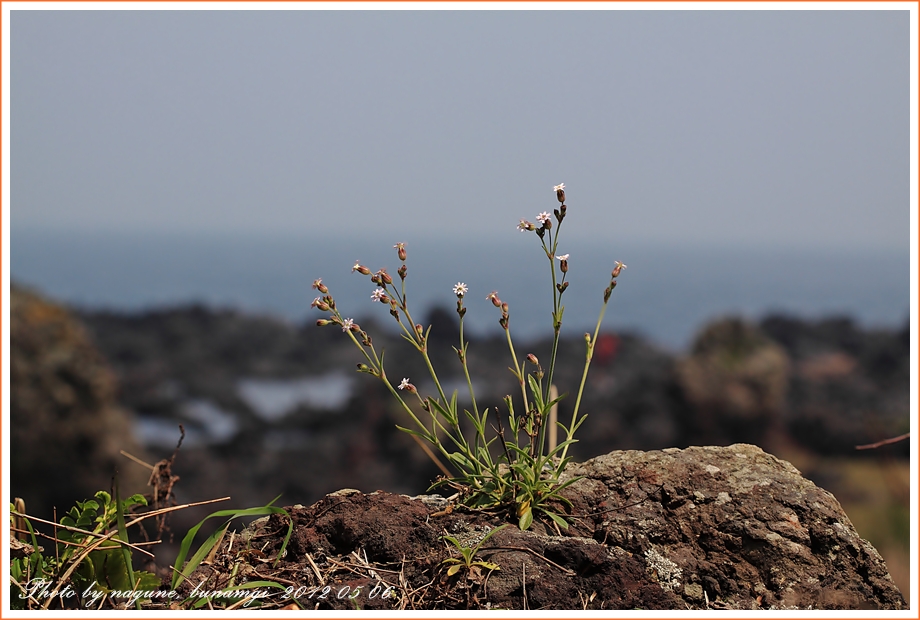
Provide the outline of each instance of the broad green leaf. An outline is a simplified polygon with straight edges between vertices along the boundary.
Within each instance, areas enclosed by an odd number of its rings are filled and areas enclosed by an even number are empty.
[[[544,509],[542,512],[547,515],[557,524],[564,529],[568,529],[569,525],[564,519],[555,513]]]
[[[520,517],[518,525],[520,530],[524,531],[529,529],[533,521],[533,514],[531,509],[527,508],[526,510]]]

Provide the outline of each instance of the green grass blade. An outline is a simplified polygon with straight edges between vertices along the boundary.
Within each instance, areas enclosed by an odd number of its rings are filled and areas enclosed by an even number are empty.
[[[171,589],[176,589],[195,569],[211,550],[220,538],[222,531],[227,528],[232,520],[239,517],[262,516],[273,514],[288,514],[284,509],[268,505],[254,508],[237,510],[232,509],[217,511],[208,516],[189,530],[180,545],[180,549],[174,564],[174,571]],[[227,517],[226,523],[208,538],[183,568],[183,566],[195,536],[200,529],[209,519]],[[291,522],[285,544],[291,535],[293,522]]]
[[[125,542],[129,542],[123,508],[120,498],[119,487],[116,476],[114,487],[116,520],[119,539]],[[136,584],[133,568],[131,553],[128,547],[124,545],[120,545],[129,583],[134,588]],[[140,610],[141,606],[140,600],[135,600],[135,609]]]

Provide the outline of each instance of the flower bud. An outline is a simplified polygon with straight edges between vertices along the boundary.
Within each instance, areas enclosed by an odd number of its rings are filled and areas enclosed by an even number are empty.
[[[533,354],[531,353],[526,356],[527,361],[531,363],[531,364],[535,366],[539,366],[539,362],[537,357]]]
[[[521,232],[530,231],[534,231],[535,229],[534,224],[524,219],[521,219],[517,227]]]
[[[402,265],[398,270],[398,274],[402,280],[405,280],[406,278],[407,273],[407,269],[406,265]]]
[[[377,272],[376,276],[386,285],[392,284],[393,281],[391,276],[387,273],[385,269],[382,269]]]
[[[560,269],[562,273],[567,273],[568,269],[568,261],[566,260],[562,260],[560,265]]]
[[[501,307],[503,314],[507,314],[509,309],[509,307],[507,303],[503,302],[502,304],[501,302]]]
[[[312,288],[318,290],[324,294],[328,293],[328,289],[322,282],[321,277],[313,282]]]
[[[319,297],[315,298],[311,304],[311,308],[316,308],[322,311],[328,311],[330,307],[327,302]]]
[[[566,185],[563,183],[553,187],[556,193],[557,200],[558,200],[560,204],[564,204],[565,200],[565,194],[564,190]]]
[[[395,248],[398,250],[398,256],[401,261],[406,261],[407,255],[405,248],[405,243],[400,242],[393,246]]]
[[[626,265],[619,261],[615,261],[615,267],[611,273],[611,278],[616,278],[620,274],[621,270],[626,268]]]
[[[356,261],[356,262],[352,269],[353,272],[356,271],[363,275],[370,275],[371,273],[369,269]]]
[[[331,324],[334,322],[333,321],[326,319],[320,319],[316,321],[316,325],[320,327],[326,326]]]
[[[584,335],[584,339],[587,345],[590,346],[591,344],[591,334],[586,332]]]
[[[502,303],[495,290],[491,294],[486,297],[487,301],[491,301],[495,307],[501,307]]]
[[[558,290],[560,294],[562,293],[568,288],[569,282],[564,282],[556,285]]]
[[[604,298],[604,303],[608,302],[613,290],[617,284],[617,280],[611,280],[610,285],[605,289]]]

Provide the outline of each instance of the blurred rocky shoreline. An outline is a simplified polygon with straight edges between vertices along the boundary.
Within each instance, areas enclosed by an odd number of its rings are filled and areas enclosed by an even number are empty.
[[[117,454],[122,449],[151,464],[170,455],[179,438],[179,423],[187,433],[173,470],[182,477],[175,490],[180,502],[230,495],[236,507],[263,504],[282,493],[281,504],[310,503],[341,487],[418,494],[439,474],[412,439],[394,427],[406,421],[379,380],[353,371],[363,356],[337,328],[315,326],[315,317],[299,325],[271,317],[194,305],[130,314],[83,310],[73,311],[15,284],[11,291],[12,493],[25,498],[33,514],[63,508],[105,486],[116,466],[123,481],[143,484],[144,470]],[[581,410],[589,415],[571,452],[577,462],[618,449],[647,450],[698,445],[755,444],[793,462],[805,475],[833,491],[834,467],[820,467],[821,459],[884,459],[907,463],[908,441],[862,452],[854,448],[909,431],[910,325],[897,329],[864,329],[843,316],[808,322],[790,316],[770,316],[756,323],[728,317],[709,323],[697,336],[691,350],[675,356],[636,334],[607,332],[599,339]],[[510,358],[504,336],[471,341],[468,360],[480,405],[500,406],[503,395],[520,393],[508,369]],[[455,389],[462,404],[467,390],[456,354],[456,313],[435,308],[424,321],[432,326],[430,352],[447,391]],[[395,381],[408,376],[424,394],[427,390],[424,361],[393,332],[366,318],[361,324],[373,337],[378,351],[385,348],[388,374]],[[583,367],[585,341],[580,336],[561,341],[555,378],[561,392],[576,392]],[[548,361],[550,340],[515,344],[519,356],[533,353]],[[574,395],[560,405],[560,420],[568,420]]]

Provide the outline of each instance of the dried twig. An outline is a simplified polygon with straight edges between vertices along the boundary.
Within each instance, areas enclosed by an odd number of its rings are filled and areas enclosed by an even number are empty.
[[[576,574],[575,572],[556,563],[537,552],[527,547],[507,546],[497,546],[493,547],[483,548],[479,550],[479,553],[490,551],[505,550],[525,551],[543,560],[549,564],[559,569],[568,575],[572,576]]]
[[[873,449],[905,440],[911,436],[909,432],[899,436],[882,440],[874,443],[854,446],[856,450],[862,450]]]

